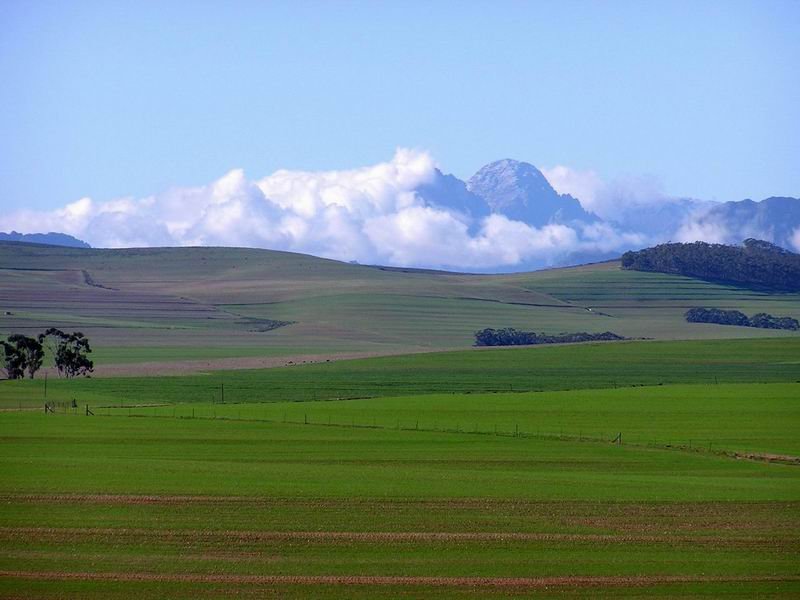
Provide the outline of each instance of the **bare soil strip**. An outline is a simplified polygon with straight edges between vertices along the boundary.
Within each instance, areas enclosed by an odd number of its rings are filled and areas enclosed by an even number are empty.
[[[153,505],[208,505],[289,506],[299,508],[338,508],[360,506],[373,508],[422,507],[433,510],[450,509],[483,509],[487,510],[506,509],[577,515],[585,516],[589,513],[607,514],[621,512],[628,518],[639,515],[661,516],[679,514],[685,517],[704,515],[730,515],[743,508],[771,513],[778,509],[791,509],[800,512],[800,501],[733,502],[729,501],[696,502],[622,501],[618,502],[558,501],[493,498],[452,498],[430,499],[398,498],[298,498],[274,496],[235,496],[159,494],[81,493],[22,493],[6,492],[0,494],[0,503],[56,504]]]
[[[800,465],[800,457],[788,455],[769,453],[750,453],[724,452],[725,455],[740,460],[747,460],[784,463],[785,464]]]
[[[571,576],[526,578],[522,577],[450,577],[428,576],[322,576],[190,574],[72,572],[46,572],[1,570],[0,577],[33,580],[68,581],[169,582],[275,585],[280,584],[317,585],[402,586],[504,587],[532,588],[559,587],[599,587],[612,586],[641,587],[664,584],[771,582],[791,582],[800,581],[800,576],[681,576],[663,575],[641,576]]]
[[[665,543],[669,544],[688,543],[708,543],[721,544],[736,543],[776,545],[782,542],[770,536],[750,537],[740,540],[717,536],[677,536],[673,534],[654,535],[608,534],[533,533],[515,532],[377,532],[309,531],[168,530],[133,528],[60,528],[38,527],[0,527],[0,539],[24,538],[28,539],[71,540],[81,537],[97,537],[118,539],[124,537],[167,539],[204,540],[209,541],[218,540],[248,542],[254,541],[355,542],[375,543],[380,542],[463,542],[504,541],[612,543]]]
[[[326,354],[309,354],[263,357],[253,356],[155,362],[123,363],[100,365],[96,366],[92,376],[98,377],[112,377],[178,375],[220,370],[255,369],[262,369],[331,362],[346,360],[421,353],[437,351],[445,351],[450,349],[420,349],[411,347],[403,350],[348,352],[337,352]]]

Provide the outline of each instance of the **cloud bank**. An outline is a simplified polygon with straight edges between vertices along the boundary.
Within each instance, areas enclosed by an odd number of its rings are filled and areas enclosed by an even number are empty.
[[[391,160],[374,166],[342,171],[312,172],[281,170],[259,180],[249,180],[241,169],[233,170],[206,186],[171,189],[145,198],[123,198],[102,203],[86,197],[51,212],[20,210],[0,217],[0,228],[24,231],[62,231],[100,247],[161,246],[247,246],[302,252],[335,259],[405,266],[470,269],[508,268],[525,264],[551,264],[569,253],[595,248],[612,249],[617,243],[614,232],[552,223],[538,228],[495,213],[473,223],[466,214],[429,205],[415,193],[415,188],[436,178],[436,165],[428,153],[400,148]]]
[[[241,169],[234,169],[206,186],[178,187],[144,198],[122,198],[101,202],[85,197],[52,211],[16,210],[0,216],[0,229],[25,232],[58,231],[78,237],[97,247],[172,246],[246,246],[292,251],[359,263],[471,270],[510,270],[561,264],[577,256],[601,258],[668,239],[726,241],[726,232],[702,220],[705,203],[667,197],[654,179],[642,178],[605,182],[593,171],[578,171],[562,166],[541,170],[557,191],[578,197],[584,207],[603,218],[602,222],[551,223],[538,228],[497,213],[473,220],[468,213],[427,203],[415,190],[441,177],[435,162],[427,152],[399,148],[390,161],[358,169],[318,172],[280,170],[259,180],[249,180]],[[794,242],[800,246],[800,228]]]

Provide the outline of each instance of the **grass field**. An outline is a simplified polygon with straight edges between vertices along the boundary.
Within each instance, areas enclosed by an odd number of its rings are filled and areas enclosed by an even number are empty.
[[[54,414],[22,410],[0,413],[3,460],[0,464],[0,594],[17,598],[376,597],[694,597],[795,597],[800,591],[800,468],[792,458],[800,454],[799,355],[795,339],[726,341],[652,342],[440,353],[187,377],[53,381],[50,393],[93,398],[94,417],[77,410]],[[2,403],[8,409],[22,396],[39,406],[40,381],[5,383]],[[378,398],[312,401],[304,391],[312,380],[318,393],[339,391],[344,382]],[[251,392],[244,403],[207,402],[197,386],[215,386],[218,375],[233,395]],[[540,392],[464,393],[465,388],[536,385]],[[263,389],[282,390],[263,403]],[[411,381],[418,382],[415,395],[406,394]],[[622,445],[609,441],[623,432]],[[293,389],[292,401],[280,400]]]
[[[278,252],[207,248],[92,251],[0,244],[0,332],[36,332],[47,326],[86,330],[96,349],[98,378],[0,381],[0,598],[424,598],[595,597],[792,598],[800,596],[800,334],[686,323],[681,315],[689,306],[704,305],[800,317],[800,295],[770,295],[664,275],[621,271],[615,263],[511,275],[485,276],[379,269]],[[653,340],[521,348],[468,349],[475,329],[508,326],[547,332],[608,330]],[[134,376],[156,363],[173,365],[181,376]],[[408,354],[335,361],[327,359],[402,352]],[[272,319],[293,323],[267,332]],[[55,404],[55,414],[42,411],[45,401]]]
[[[185,248],[92,250],[0,243],[0,333],[37,333],[50,326],[83,330],[95,344],[99,376],[105,365],[264,356],[336,355],[357,352],[377,354],[470,347],[475,331],[486,327],[513,327],[550,333],[609,330],[633,338],[676,339],[799,337],[798,333],[686,323],[682,314],[691,306],[716,306],[800,318],[800,294],[767,294],[670,275],[622,271],[617,262],[513,275],[475,275],[392,269],[353,265],[291,253],[231,248]],[[291,324],[264,332],[273,319]]]
[[[686,383],[800,382],[800,337],[791,338],[715,341],[601,343],[524,348],[502,348],[396,356],[257,370],[215,371],[192,375],[169,377],[107,378],[66,380],[54,378],[48,380],[47,399],[95,406],[195,402],[261,402],[465,392],[538,391]],[[0,407],[42,406],[45,399],[45,381],[41,379],[7,382],[0,386]]]
[[[540,590],[554,596],[696,595],[748,597],[754,594],[790,597],[798,592],[798,524],[800,520],[800,472],[796,466],[606,443],[414,431],[399,431],[221,420],[107,417],[15,413],[2,415],[3,462],[0,519],[0,586],[15,597],[59,597],[69,588],[82,597],[208,597],[254,595],[324,597],[525,596]],[[732,438],[752,433],[735,417],[727,420]]]

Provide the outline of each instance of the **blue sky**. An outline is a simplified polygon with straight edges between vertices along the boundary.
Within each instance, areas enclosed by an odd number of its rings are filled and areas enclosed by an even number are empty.
[[[723,200],[800,194],[800,1],[684,2],[444,2],[215,2],[200,0],[181,2],[35,2],[2,0],[0,9],[0,207],[49,210],[86,196],[103,201],[123,196],[142,197],[171,187],[207,184],[234,168],[243,168],[249,177],[262,177],[278,169],[347,169],[391,159],[397,146],[425,149],[448,171],[465,178],[490,160],[511,156],[542,166],[566,165],[608,177],[654,175],[669,194]]]

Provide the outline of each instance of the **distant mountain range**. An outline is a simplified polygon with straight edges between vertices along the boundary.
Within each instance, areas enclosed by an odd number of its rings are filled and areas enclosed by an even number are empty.
[[[9,241],[52,245],[81,248],[90,248],[91,246],[85,242],[67,234],[54,232],[25,234],[19,233],[15,231],[11,231],[10,233],[0,232],[0,241]]]
[[[771,197],[758,202],[749,199],[736,202],[728,202],[712,205],[695,221],[702,228],[720,228],[729,241],[739,242],[745,239],[754,237],[767,240],[782,247],[794,250],[800,250],[800,239],[794,239],[793,236],[798,236],[800,224],[800,199],[788,197]]]
[[[626,250],[666,241],[704,241],[739,245],[747,238],[759,238],[791,250],[800,250],[800,198],[772,197],[758,202],[747,200],[718,203],[687,198],[657,198],[652,201],[635,204],[620,202],[618,215],[605,221],[585,208],[577,197],[557,192],[541,171],[531,164],[510,159],[504,159],[485,165],[466,182],[437,170],[434,181],[418,188],[415,192],[430,205],[480,218],[494,212],[538,228],[549,224],[580,225],[597,225],[607,223],[617,232],[637,234],[642,238],[640,245],[632,244]],[[621,255],[622,250],[616,249],[600,252],[596,250],[571,254],[564,259],[568,263],[602,260]]]

